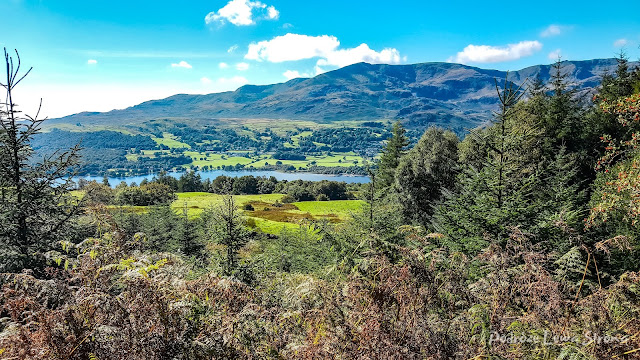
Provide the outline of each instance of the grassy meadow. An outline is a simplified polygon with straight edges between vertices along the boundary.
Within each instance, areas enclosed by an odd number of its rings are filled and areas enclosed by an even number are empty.
[[[245,216],[255,222],[257,228],[266,233],[278,234],[283,228],[295,228],[303,221],[325,219],[334,222],[342,222],[361,210],[364,202],[360,200],[308,201],[285,204],[280,201],[285,194],[261,194],[259,195],[233,195],[237,204],[240,208],[250,203],[254,210],[243,210]],[[177,193],[177,199],[170,205],[178,212],[183,212],[186,206],[188,216],[193,217],[199,216],[206,209],[221,203],[222,195],[202,192],[194,192],[190,193]]]
[[[332,222],[343,222],[362,210],[365,201],[359,200],[309,201],[290,203],[282,203],[281,199],[286,195],[282,194],[261,194],[259,195],[233,195],[236,203],[250,222],[255,224],[255,227],[266,233],[277,234],[281,232],[283,228],[297,228],[303,221],[325,219]],[[223,195],[201,192],[191,192],[187,193],[177,193],[177,198],[170,206],[178,213],[182,213],[186,208],[187,214],[191,219],[197,217],[208,208],[216,206],[221,203]],[[111,205],[110,209],[138,212],[144,212],[149,209],[144,206],[119,206]],[[254,210],[243,210],[243,206],[250,203]],[[74,190],[74,195],[80,197],[83,192]]]

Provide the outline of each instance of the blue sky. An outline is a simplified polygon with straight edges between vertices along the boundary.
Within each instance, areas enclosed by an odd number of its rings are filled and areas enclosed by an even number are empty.
[[[605,3],[587,0],[578,2],[557,0],[529,2],[429,1],[383,1],[327,0],[320,2],[281,0],[188,0],[180,1],[92,0],[0,0],[0,14],[4,15],[0,27],[0,45],[18,49],[25,64],[35,68],[22,85],[18,95],[24,110],[31,111],[41,96],[44,100],[44,113],[53,117],[84,111],[103,111],[130,106],[145,100],[160,98],[177,93],[207,93],[232,90],[246,83],[263,84],[282,82],[296,76],[310,76],[360,61],[397,64],[439,61],[453,61],[480,67],[513,70],[536,64],[549,63],[560,54],[564,59],[575,60],[612,57],[623,48],[634,61],[640,57],[640,1],[627,1],[624,6],[609,6]]]

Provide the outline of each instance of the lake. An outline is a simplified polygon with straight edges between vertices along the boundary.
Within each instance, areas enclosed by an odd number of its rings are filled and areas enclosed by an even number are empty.
[[[356,175],[342,175],[320,174],[301,172],[283,172],[264,170],[231,171],[219,170],[214,170],[210,171],[200,171],[198,172],[203,180],[208,179],[212,180],[219,176],[223,175],[231,177],[237,177],[251,175],[258,177],[268,177],[272,176],[279,180],[294,180],[319,181],[324,180],[337,181],[349,183],[369,183],[369,177]],[[154,177],[154,173],[150,175],[143,175],[118,178],[114,177],[109,177],[109,182],[110,186],[114,187],[123,181],[129,184],[135,183],[138,184],[144,179],[150,180]],[[94,180],[101,182],[103,178],[95,176],[83,176],[77,178],[82,178],[90,181]],[[167,172],[168,175],[178,179],[184,172]]]

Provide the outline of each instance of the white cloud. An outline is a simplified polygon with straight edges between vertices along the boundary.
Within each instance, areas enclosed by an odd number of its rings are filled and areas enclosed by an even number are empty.
[[[208,78],[206,77],[202,77],[200,80],[202,84],[208,85],[206,84],[210,84],[213,82]]]
[[[250,44],[245,59],[273,62],[277,63],[282,62],[318,58],[317,65],[319,72],[324,71],[320,66],[346,66],[357,62],[380,63],[397,64],[407,59],[402,58],[397,50],[393,48],[386,48],[379,52],[371,49],[364,43],[355,48],[339,49],[340,43],[336,37],[327,35],[312,36],[288,33],[282,36],[278,36],[270,40]]]
[[[87,64],[92,65],[93,65],[97,64],[97,60],[93,59],[89,59],[87,62]]]
[[[250,44],[245,58],[251,60],[275,62],[293,61],[325,56],[336,49],[340,43],[336,37],[327,35],[317,36],[311,36],[287,33],[289,34],[278,36],[270,40]]]
[[[310,77],[313,75],[306,73],[302,73],[302,75],[299,71],[295,70],[288,70],[284,72],[283,75],[284,76],[289,80],[296,78],[305,78]]]
[[[541,37],[551,37],[560,35],[565,29],[565,27],[559,25],[553,24],[548,26],[545,30],[543,30],[540,34]]]
[[[173,63],[172,62],[171,67],[176,68],[182,68],[191,69],[192,67],[190,64],[185,61],[181,61],[178,63]]]
[[[277,20],[279,16],[279,11],[272,6],[268,6],[260,1],[240,0],[231,0],[226,5],[215,12],[211,12],[205,16],[205,24],[212,24],[217,23],[223,25],[226,21],[237,26],[246,26],[255,24],[257,19]]]
[[[219,66],[220,69],[225,69],[229,67],[229,65],[228,64],[224,62],[220,62],[218,66]]]
[[[275,20],[279,18],[279,11],[273,6],[269,6],[267,9],[267,18],[273,20]]]
[[[239,46],[236,44],[232,45],[227,51],[227,53],[232,53],[236,50],[237,50]]]
[[[510,44],[506,46],[472,45],[472,44],[467,46],[455,56],[448,59],[449,62],[468,63],[490,63],[517,60],[523,57],[529,56],[542,49],[543,44],[538,41],[523,41],[516,44]]]
[[[180,88],[158,84],[154,86],[130,83],[125,86],[121,83],[114,84],[104,83],[34,83],[26,82],[19,87],[17,95],[22,99],[20,109],[27,114],[36,114],[41,97],[43,99],[41,116],[47,116],[53,118],[83,111],[107,111],[115,109],[120,109],[135,105],[147,100],[164,98],[177,93],[194,92],[187,88]]]
[[[628,44],[628,40],[624,38],[620,38],[622,39],[617,39],[614,43],[614,47],[623,47],[627,45]]]
[[[317,65],[320,66],[325,66],[330,65],[342,67],[359,62],[394,64],[400,64],[403,60],[397,49],[391,48],[386,48],[379,52],[370,49],[368,45],[364,43],[355,48],[336,50],[326,54],[326,58],[318,60]]]
[[[548,54],[548,59],[553,61],[557,61],[558,59],[562,57],[561,49],[556,49]]]
[[[249,64],[244,62],[240,62],[235,65],[236,69],[240,71],[244,71],[248,70],[250,66]]]

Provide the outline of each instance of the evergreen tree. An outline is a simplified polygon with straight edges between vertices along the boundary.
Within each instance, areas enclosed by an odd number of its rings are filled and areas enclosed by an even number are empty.
[[[13,97],[15,88],[29,73],[30,69],[22,75],[20,71],[20,58],[16,51],[17,65],[5,50],[6,80],[0,83],[6,92],[5,101],[0,104],[0,249],[0,272],[17,271],[26,268],[38,270],[45,266],[44,253],[54,248],[56,242],[63,239],[67,223],[80,211],[77,202],[69,193],[74,187],[72,169],[77,163],[79,147],[47,156],[39,161],[33,158],[33,150],[30,145],[35,135],[39,133],[43,119],[21,114]]]
[[[399,121],[393,124],[392,135],[382,152],[379,163],[378,174],[378,185],[381,187],[387,187],[393,184],[395,171],[398,166],[400,159],[405,153],[409,142],[406,136],[406,131]]]
[[[195,257],[202,260],[204,257],[204,245],[197,236],[197,232],[195,227],[193,221],[189,220],[188,213],[187,203],[185,202],[182,213],[179,220],[178,232],[178,236],[181,252],[186,256],[191,257]]]
[[[443,189],[454,189],[457,170],[458,148],[458,137],[452,132],[432,127],[427,129],[415,147],[408,152],[401,160],[395,175],[396,180],[395,187],[399,197],[399,203],[402,208],[405,219],[417,222],[425,226],[429,223],[435,204],[441,200]]]
[[[150,207],[148,213],[142,215],[140,223],[140,230],[146,235],[147,241],[145,247],[149,250],[156,252],[177,252],[180,247],[177,241],[179,234],[179,228],[180,218],[171,207],[167,205]]]
[[[478,251],[487,245],[488,240],[504,243],[514,229],[537,235],[536,242],[543,242],[555,250],[567,250],[571,244],[563,237],[557,223],[563,223],[568,227],[578,227],[581,218],[580,207],[584,202],[577,162],[578,154],[569,152],[562,146],[551,152],[546,130],[540,115],[541,101],[545,101],[540,92],[526,102],[519,102],[522,93],[511,84],[505,83],[503,90],[499,92],[501,108],[496,117],[497,121],[487,129],[473,132],[469,137],[475,142],[481,153],[487,154],[485,161],[478,167],[468,165],[460,175],[458,191],[449,193],[444,204],[438,207],[434,216],[433,228],[445,235],[445,242],[452,247],[470,252]]]
[[[549,140],[553,149],[557,149],[563,146],[570,152],[576,152],[584,149],[582,139],[583,126],[582,121],[583,117],[582,106],[576,98],[576,89],[570,88],[567,79],[569,74],[563,70],[563,65],[560,59],[552,65],[552,71],[549,85],[551,93],[543,125],[547,133],[546,136]]]
[[[204,217],[206,224],[208,237],[215,242],[225,247],[225,253],[223,267],[223,274],[230,277],[238,268],[238,253],[241,248],[245,246],[248,241],[248,231],[246,227],[246,220],[236,205],[234,196],[227,193],[223,198],[221,204],[208,210]]]
[[[202,186],[202,182],[200,174],[192,170],[193,171],[188,171],[181,175],[179,179],[177,184],[178,192],[198,192],[203,190]]]
[[[486,246],[487,234],[492,240],[505,241],[511,226],[517,226],[525,223],[532,210],[530,201],[531,193],[530,185],[535,181],[536,172],[521,157],[523,146],[536,136],[535,132],[514,120],[515,116],[515,106],[523,95],[522,89],[506,79],[501,91],[496,81],[496,89],[500,102],[500,109],[496,116],[496,122],[486,130],[474,132],[467,136],[473,136],[487,156],[480,168],[468,166],[458,177],[459,189],[455,192],[444,191],[446,198],[444,204],[437,207],[433,221],[433,228],[445,235],[445,242],[451,247],[472,252],[477,251]]]

